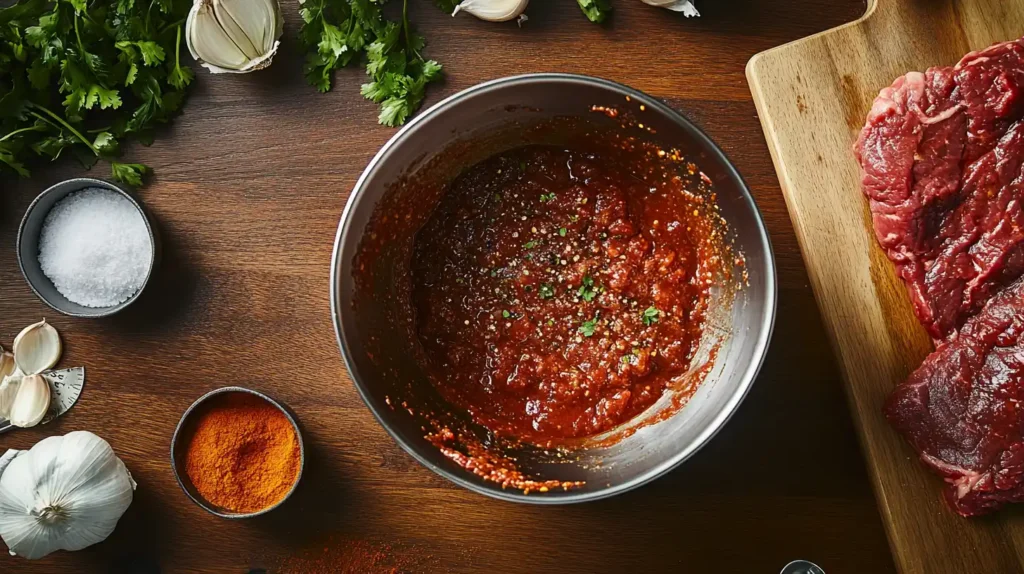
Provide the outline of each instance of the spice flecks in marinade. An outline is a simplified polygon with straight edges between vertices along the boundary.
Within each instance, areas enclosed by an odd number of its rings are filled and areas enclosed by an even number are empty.
[[[428,358],[427,371],[444,398],[469,412],[476,421],[502,435],[538,443],[589,436],[614,428],[647,409],[662,395],[669,384],[686,373],[699,342],[708,300],[715,235],[702,196],[688,192],[686,180],[592,154],[545,147],[527,147],[502,154],[471,168],[455,181],[418,237],[413,256],[413,298],[417,313],[417,334]]]

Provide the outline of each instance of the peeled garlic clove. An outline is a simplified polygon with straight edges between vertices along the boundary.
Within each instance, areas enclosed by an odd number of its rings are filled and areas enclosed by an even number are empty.
[[[687,17],[697,16],[701,15],[699,13],[693,5],[692,0],[641,0],[646,4],[659,7],[678,12],[682,12]]]
[[[15,371],[17,367],[12,353],[6,351],[0,346],[0,382],[6,377],[10,375]]]
[[[497,22],[512,20],[520,16],[527,7],[529,0],[464,0],[455,7],[452,17],[461,11],[465,11],[482,20]]]
[[[25,328],[15,339],[13,345],[13,353],[16,366],[26,375],[34,375],[51,368],[59,361],[62,351],[61,342],[58,331],[44,320]]]
[[[41,375],[28,375],[22,378],[15,394],[8,418],[12,425],[20,427],[31,427],[37,425],[45,416],[50,406],[51,394],[49,385]]]
[[[284,19],[277,0],[195,0],[186,20],[186,42],[192,56],[213,73],[244,73],[268,67],[276,53],[283,30]]]

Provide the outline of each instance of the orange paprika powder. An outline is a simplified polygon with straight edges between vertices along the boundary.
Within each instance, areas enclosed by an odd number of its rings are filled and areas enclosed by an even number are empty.
[[[278,408],[257,396],[239,392],[212,397],[195,416],[193,431],[186,448],[185,461],[186,473],[200,495],[214,505],[233,512],[242,513],[255,512],[274,505],[286,496],[296,481],[300,466],[300,450],[295,430],[289,419]]]

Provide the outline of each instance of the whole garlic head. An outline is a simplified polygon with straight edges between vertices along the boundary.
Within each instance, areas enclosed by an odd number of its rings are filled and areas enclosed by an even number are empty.
[[[90,432],[77,431],[44,439],[27,451],[8,450],[0,459],[0,534],[11,553],[30,559],[40,558],[57,550],[79,550],[106,539],[113,531],[119,519],[131,503],[136,485],[127,469],[106,441]]]
[[[283,16],[277,0],[196,0],[186,19],[186,43],[193,57],[213,73],[244,73],[268,67],[279,46],[284,26]]]

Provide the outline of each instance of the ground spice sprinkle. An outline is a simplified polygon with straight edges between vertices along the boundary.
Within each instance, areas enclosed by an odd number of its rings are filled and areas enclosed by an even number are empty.
[[[187,445],[185,461],[186,473],[200,495],[214,505],[233,512],[244,513],[256,512],[271,506],[283,499],[295,484],[300,468],[300,449],[295,430],[290,420],[277,408],[260,397],[243,393],[226,393],[211,398],[195,416],[193,431]]]

